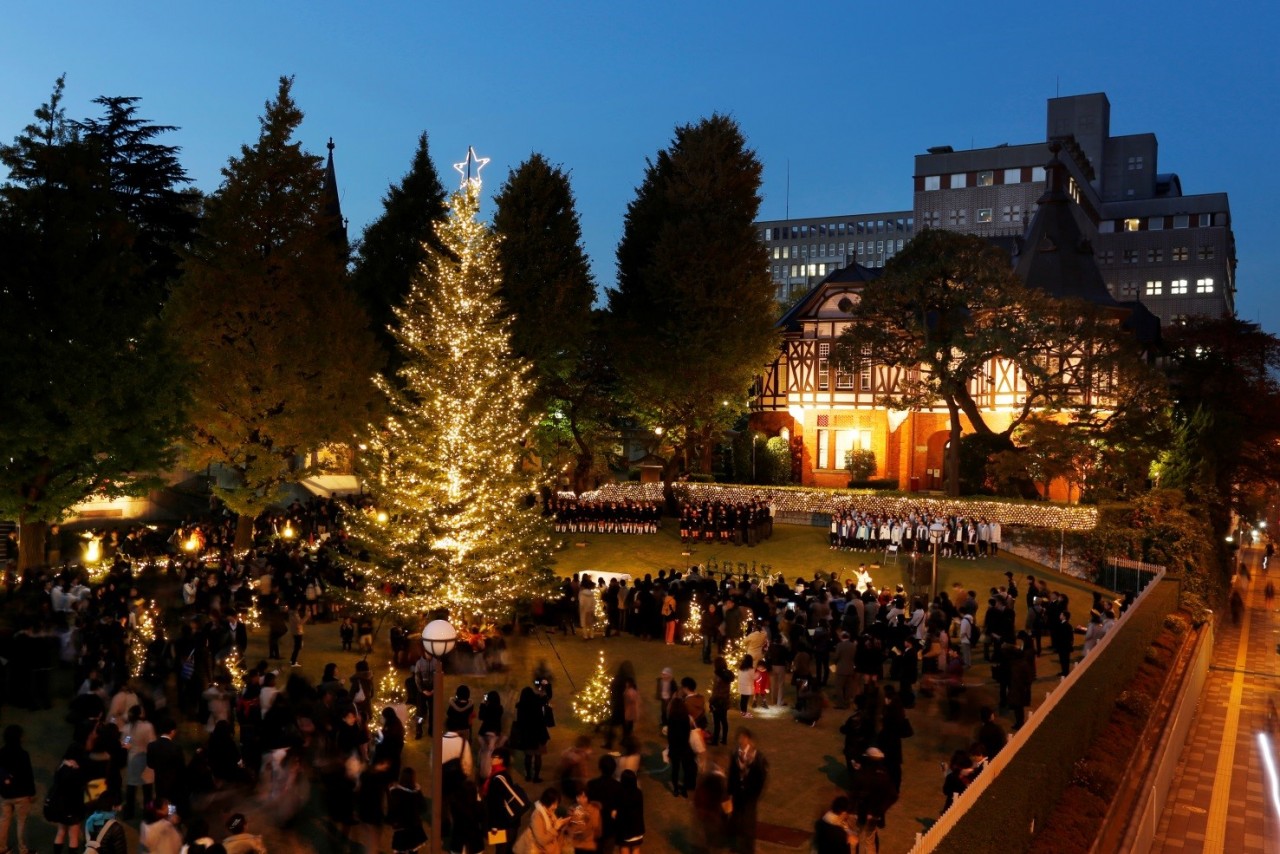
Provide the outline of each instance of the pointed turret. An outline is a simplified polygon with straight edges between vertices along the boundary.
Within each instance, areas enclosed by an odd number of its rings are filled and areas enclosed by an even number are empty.
[[[334,162],[334,143],[331,137],[327,143],[328,155],[323,186],[322,214],[328,226],[329,236],[341,249],[345,256],[348,249],[348,240],[345,220],[342,215]]]

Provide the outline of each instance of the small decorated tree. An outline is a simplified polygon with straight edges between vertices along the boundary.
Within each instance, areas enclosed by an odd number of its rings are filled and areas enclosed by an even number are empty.
[[[583,689],[573,696],[572,707],[575,714],[583,722],[597,727],[608,722],[611,715],[611,688],[612,678],[607,670],[603,650],[598,657],[597,667]]]

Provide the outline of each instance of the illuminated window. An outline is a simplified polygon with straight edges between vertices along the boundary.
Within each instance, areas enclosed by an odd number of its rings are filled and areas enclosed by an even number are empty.
[[[1148,296],[1155,296],[1162,295],[1163,291],[1163,282],[1160,280],[1148,280],[1146,283],[1145,294]]]
[[[829,387],[829,370],[830,364],[829,360],[830,348],[830,343],[820,343],[818,346],[818,371],[817,384],[819,390],[827,390]]]
[[[1172,260],[1176,262],[1184,262],[1188,260],[1189,255],[1189,251],[1187,247],[1175,247],[1172,251]]]
[[[977,182],[976,186],[981,187],[994,186],[994,176],[992,171],[981,171],[977,173]]]
[[[976,222],[980,224],[985,224],[993,222],[993,210],[990,208],[979,208],[977,211],[977,217]]]
[[[1129,232],[1135,232],[1139,230],[1140,226],[1140,219],[1135,218],[1124,219],[1124,231]]]
[[[767,227],[764,231],[764,240],[768,241],[772,239],[772,229]]]
[[[820,469],[825,469],[829,467],[828,453],[829,451],[829,437],[830,431],[826,430],[816,430],[816,455],[815,466]]]
[[[1214,280],[1211,278],[1203,278],[1197,279],[1196,286],[1196,293],[1210,293],[1214,292]]]
[[[868,392],[871,388],[871,356],[872,352],[869,345],[864,345],[861,349],[860,370],[860,389]]]
[[[1184,279],[1175,279],[1170,282],[1170,293],[1173,295],[1187,294],[1188,280]]]

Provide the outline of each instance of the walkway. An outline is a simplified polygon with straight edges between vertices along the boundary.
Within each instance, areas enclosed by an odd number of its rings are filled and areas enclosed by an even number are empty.
[[[1280,616],[1265,604],[1263,591],[1268,579],[1260,573],[1261,550],[1248,550],[1246,558],[1252,568],[1253,582],[1239,581],[1246,607],[1239,627],[1226,618],[1221,621],[1211,666],[1187,743],[1184,747],[1152,851],[1162,854],[1229,851],[1233,854],[1259,854],[1280,852],[1280,818],[1269,802],[1276,796],[1260,749],[1259,734],[1267,732],[1267,698],[1280,698]]]

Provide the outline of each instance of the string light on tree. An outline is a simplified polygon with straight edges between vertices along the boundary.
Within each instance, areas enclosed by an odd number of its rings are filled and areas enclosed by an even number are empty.
[[[702,644],[702,609],[696,596],[691,599],[689,617],[683,628],[682,637],[685,643],[696,646]]]
[[[481,187],[479,173],[487,161],[469,149],[467,159],[456,165],[464,181],[450,198],[448,219],[436,227],[443,253],[427,246],[429,258],[416,277],[391,329],[402,359],[397,382],[374,378],[386,401],[387,420],[370,428],[362,461],[372,469],[365,480],[377,514],[350,514],[351,554],[367,553],[368,560],[347,559],[347,568],[364,579],[354,592],[354,605],[371,615],[391,611],[413,618],[444,608],[472,623],[487,618],[499,623],[510,621],[517,600],[551,592],[549,527],[532,500],[538,484],[524,465],[526,442],[535,424],[526,407],[532,389],[528,364],[511,353],[509,320],[496,293],[501,280],[494,235],[477,217]]]
[[[603,651],[600,651],[596,668],[584,688],[573,696],[572,707],[575,715],[585,723],[597,726],[607,723],[611,717],[611,677],[607,670]]]

